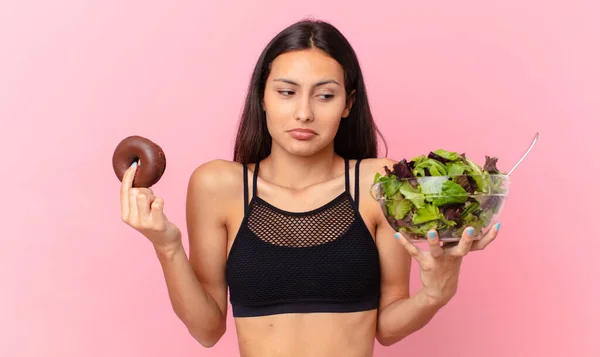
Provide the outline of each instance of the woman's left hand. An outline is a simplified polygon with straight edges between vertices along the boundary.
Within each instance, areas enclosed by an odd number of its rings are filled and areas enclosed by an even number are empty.
[[[469,227],[463,231],[463,235],[457,244],[447,244],[441,245],[439,237],[436,231],[429,232],[429,250],[424,250],[419,248],[398,233],[395,235],[408,252],[420,265],[420,273],[423,286],[421,292],[426,298],[428,303],[434,306],[443,306],[449,302],[456,292],[458,283],[458,277],[462,260],[470,251],[477,250],[482,250],[494,240],[499,230],[499,224],[496,224],[484,237],[476,241],[473,238],[473,228]]]

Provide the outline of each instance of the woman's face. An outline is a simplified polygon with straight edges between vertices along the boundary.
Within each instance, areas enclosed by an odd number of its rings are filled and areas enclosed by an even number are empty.
[[[341,119],[349,115],[351,102],[347,100],[346,91],[344,85],[344,71],[340,64],[320,50],[303,50],[282,54],[273,61],[270,74],[266,82],[263,105],[266,114],[267,126],[273,140],[273,144],[294,155],[307,156],[315,154],[329,146],[333,147],[333,141],[338,129]]]

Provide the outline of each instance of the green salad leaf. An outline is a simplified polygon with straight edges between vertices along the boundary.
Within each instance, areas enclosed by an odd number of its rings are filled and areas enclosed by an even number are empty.
[[[497,157],[485,156],[486,160],[484,165],[480,166],[464,154],[441,149],[437,149],[428,154],[415,157],[409,161],[404,159],[394,164],[392,168],[386,166],[384,175],[377,173],[373,183],[380,183],[381,203],[388,221],[395,229],[412,235],[422,240],[430,229],[436,229],[443,236],[460,237],[465,227],[472,226],[478,232],[489,225],[494,216],[500,209],[503,199],[505,175],[497,169]]]

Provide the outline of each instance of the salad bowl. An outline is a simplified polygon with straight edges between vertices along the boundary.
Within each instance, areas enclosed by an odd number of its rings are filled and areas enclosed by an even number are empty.
[[[436,230],[442,243],[458,241],[467,227],[474,227],[474,240],[481,239],[498,221],[509,193],[510,177],[496,169],[496,158],[486,156],[486,163],[482,168],[464,155],[439,149],[426,155],[417,157],[409,161],[403,160],[395,164],[392,169],[385,167],[386,175],[377,173],[369,193],[379,204],[386,219],[393,229],[409,240],[415,242],[427,240],[427,235],[430,230]]]

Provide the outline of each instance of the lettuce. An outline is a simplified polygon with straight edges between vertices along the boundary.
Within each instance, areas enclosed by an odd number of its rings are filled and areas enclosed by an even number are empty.
[[[485,156],[486,160],[484,165],[480,166],[464,154],[441,149],[437,149],[428,154],[415,157],[409,161],[404,159],[394,164],[392,168],[385,166],[385,174],[375,174],[374,183],[381,183],[380,192],[382,207],[388,221],[395,229],[412,235],[419,239],[425,238],[428,230],[437,229],[442,237],[460,237],[467,226],[474,227],[478,233],[490,224],[494,214],[498,212],[503,201],[501,196],[504,174],[497,169],[497,157]]]

